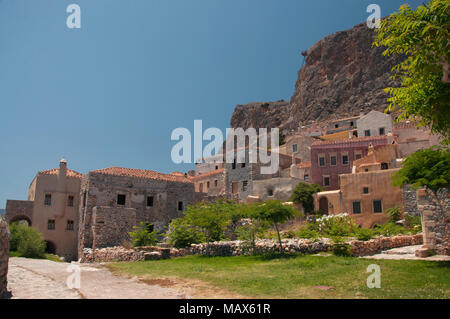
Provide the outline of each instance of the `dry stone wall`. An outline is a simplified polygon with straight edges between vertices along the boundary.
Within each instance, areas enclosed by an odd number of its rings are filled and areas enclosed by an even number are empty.
[[[9,239],[10,235],[8,225],[0,215],[0,299],[8,297],[7,286],[7,275],[8,271],[9,253]]]

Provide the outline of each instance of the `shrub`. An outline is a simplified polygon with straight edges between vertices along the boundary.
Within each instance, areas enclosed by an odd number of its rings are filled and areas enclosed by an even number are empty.
[[[22,257],[31,258],[44,258],[46,245],[43,236],[39,231],[32,227],[22,224],[14,223],[10,225],[11,238],[10,236],[10,251],[17,251],[18,255]]]
[[[199,231],[199,229],[195,227],[188,224],[185,219],[179,218],[172,221],[169,226],[169,231],[168,233],[169,241],[174,247],[179,248],[189,247],[192,244],[198,244],[206,241],[206,239],[203,233]]]
[[[316,230],[305,227],[303,228],[301,228],[297,233],[297,237],[300,238],[310,239],[314,240],[319,238],[321,237],[320,233]]]
[[[374,234],[373,230],[369,229],[367,229],[361,228],[356,231],[355,234],[358,240],[365,241],[367,241],[373,238]]]
[[[409,228],[412,232],[412,233],[416,234],[422,231],[421,217],[419,216],[414,216],[409,214],[405,214],[405,227]]]
[[[396,222],[402,219],[402,215],[403,215],[401,208],[398,206],[394,206],[396,207],[389,208],[386,213],[390,217],[390,221],[395,222]]]
[[[132,245],[136,247],[141,246],[151,246],[155,245],[158,241],[157,239],[157,235],[156,231],[150,231],[149,228],[150,225],[148,225],[145,223],[141,222],[138,226],[134,226],[134,231],[129,233],[130,236],[132,240]]]
[[[352,255],[351,250],[351,246],[345,242],[345,240],[341,237],[333,237],[333,244],[332,249],[334,254],[338,256],[350,256]]]
[[[332,215],[327,215],[320,218],[315,221],[318,225],[318,229],[322,234],[327,235],[333,237],[339,236],[340,237],[346,236],[350,236],[354,234],[358,228],[357,224],[348,216],[345,212],[344,214]]]
[[[383,225],[373,229],[374,233],[388,237],[406,233],[406,232],[405,228],[392,222],[390,222]]]

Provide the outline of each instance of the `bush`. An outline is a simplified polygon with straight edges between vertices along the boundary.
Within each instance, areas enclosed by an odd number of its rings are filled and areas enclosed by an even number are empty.
[[[348,215],[349,214],[345,214],[331,215],[327,215],[320,218],[315,221],[318,225],[318,229],[322,234],[334,237],[338,236],[339,237],[352,236],[358,229],[358,227],[354,221]]]
[[[345,240],[341,237],[333,237],[333,245],[332,249],[334,254],[338,256],[350,256],[352,255],[351,250],[351,246],[345,242]]]
[[[396,207],[390,208],[386,212],[389,217],[390,217],[390,221],[395,222],[396,222],[402,219],[402,215],[403,215],[401,208],[398,206],[394,206]]]
[[[11,238],[10,236],[10,251],[16,251],[20,257],[33,258],[44,258],[45,254],[46,244],[42,234],[34,228],[28,226],[23,224],[14,223],[10,225]]]
[[[403,227],[392,222],[390,222],[378,227],[373,230],[375,234],[386,236],[386,237],[395,236],[399,234],[404,234],[407,232],[404,227]]]
[[[422,227],[421,218],[420,216],[414,216],[409,214],[405,214],[405,227],[409,228],[410,229],[412,233],[416,234],[422,231]]]
[[[199,229],[190,225],[183,218],[179,218],[172,221],[169,226],[169,231],[168,233],[169,241],[174,247],[179,248],[189,247],[192,244],[198,244],[206,241],[204,234],[198,230]]]
[[[134,226],[134,231],[129,233],[130,236],[132,240],[132,245],[136,247],[141,246],[151,246],[155,245],[158,241],[157,239],[157,235],[156,231],[149,231],[149,226],[151,226],[143,222],[141,222],[139,226]]]
[[[358,240],[365,241],[367,241],[373,238],[374,234],[373,230],[369,229],[367,229],[361,228],[356,231],[355,234]]]
[[[320,238],[321,236],[321,235],[318,231],[306,226],[306,227],[301,228],[297,233],[297,237],[300,238],[310,239],[314,240]]]

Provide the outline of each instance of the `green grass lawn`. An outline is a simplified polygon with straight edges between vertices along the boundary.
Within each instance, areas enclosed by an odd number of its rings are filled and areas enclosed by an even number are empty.
[[[450,263],[441,262],[403,260],[375,260],[346,257],[298,256],[289,258],[271,259],[255,256],[225,257],[212,257],[191,256],[158,261],[126,262],[110,264],[106,267],[119,274],[128,275],[134,275],[144,279],[174,278],[199,280],[232,293],[255,298],[450,298]],[[365,271],[370,264],[378,264],[381,268],[381,288],[369,289],[366,284],[367,277],[371,274]],[[321,290],[315,286],[333,286],[333,290]]]

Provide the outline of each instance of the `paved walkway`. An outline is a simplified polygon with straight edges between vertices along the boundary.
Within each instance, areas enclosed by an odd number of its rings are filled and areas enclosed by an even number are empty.
[[[423,246],[421,245],[416,245],[414,246],[409,246],[396,248],[384,251],[382,253],[375,255],[362,257],[360,258],[379,259],[404,260],[416,260],[437,261],[450,261],[450,256],[438,255],[433,256],[425,258],[415,257],[415,251]]]
[[[116,276],[106,269],[93,267],[85,264],[71,263],[59,263],[47,260],[20,258],[14,257],[9,260],[8,287],[12,294],[12,299],[78,299],[82,298],[93,299],[99,299],[103,298],[114,299],[124,298],[127,299],[151,299],[155,298],[168,299],[190,298],[183,291],[167,287],[162,287],[158,285],[150,285],[140,282],[137,278],[131,279]],[[66,271],[72,265],[80,266],[81,272],[80,289],[68,289],[66,282],[68,277],[75,273]]]

